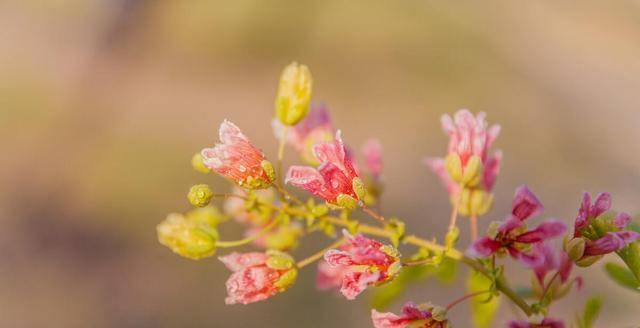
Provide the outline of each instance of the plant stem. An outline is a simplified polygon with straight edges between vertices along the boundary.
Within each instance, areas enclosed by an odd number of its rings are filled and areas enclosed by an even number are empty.
[[[460,303],[466,300],[474,297],[480,295],[491,292],[490,290],[485,290],[487,291],[480,291],[464,295],[461,297],[453,301],[446,306],[447,311],[448,311],[455,306]]]
[[[554,281],[558,276],[559,278],[560,270],[558,270],[552,277],[544,288],[540,298],[540,301],[544,300],[545,297]]]
[[[385,218],[381,215],[369,208],[364,205],[362,205],[361,208],[363,212],[364,212],[373,218],[382,223],[385,223]]]
[[[282,164],[284,155],[284,151],[286,142],[286,138],[289,126],[284,126],[282,130],[282,133],[280,137],[277,156],[277,173],[276,175],[277,179],[276,184],[280,187],[282,187],[283,180],[282,171]]]
[[[310,256],[302,260],[297,262],[296,267],[301,268],[310,264],[322,258],[327,251],[331,249],[337,248],[339,246],[345,241],[344,238],[341,238],[336,241],[328,246],[324,248]]]
[[[453,229],[456,226],[458,213],[458,209],[460,205],[460,201],[461,195],[456,195],[455,197],[455,201],[452,208],[450,219],[449,230]]]
[[[253,241],[266,233],[273,228],[279,223],[280,219],[274,219],[274,220],[257,233],[243,239],[234,241],[216,241],[216,247],[222,248],[226,248],[235,247],[247,244]]]
[[[470,222],[471,240],[474,241],[477,239],[478,234],[477,217],[476,215],[472,215],[470,218]]]

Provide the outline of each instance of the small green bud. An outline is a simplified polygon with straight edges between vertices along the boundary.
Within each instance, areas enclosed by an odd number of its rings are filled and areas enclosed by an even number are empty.
[[[356,208],[358,204],[357,200],[351,196],[346,194],[339,194],[336,200],[336,204],[340,207],[341,207],[345,209],[352,210]]]
[[[307,66],[293,62],[284,69],[281,75],[275,103],[276,115],[280,122],[286,125],[291,126],[296,124],[306,116],[308,112],[312,88],[312,79],[311,74]]]
[[[273,166],[271,162],[267,160],[263,160],[261,163],[261,165],[263,169],[269,180],[269,182],[273,182],[275,179],[275,171]]]
[[[213,193],[209,186],[205,184],[199,184],[191,187],[188,194],[188,199],[190,203],[194,206],[198,207],[202,207],[206,206],[210,203],[213,196]]]
[[[175,253],[187,258],[197,260],[211,256],[215,253],[218,234],[214,228],[194,222],[181,214],[174,213],[168,215],[166,219],[157,226],[157,233],[159,242],[169,248]]]
[[[463,176],[461,160],[458,154],[452,153],[446,157],[445,162],[445,166],[452,180],[459,183],[463,182]]]
[[[212,170],[205,166],[203,156],[199,153],[195,153],[197,154],[194,154],[191,160],[191,164],[194,169],[195,170],[202,173],[210,173],[211,171]]]
[[[476,155],[472,155],[469,159],[464,169],[461,182],[466,186],[471,187],[475,187],[482,180],[483,170],[483,166],[481,158]]]
[[[583,257],[585,249],[586,243],[585,239],[580,237],[579,237],[571,239],[567,242],[565,250],[571,260],[576,261],[580,260]]]
[[[364,183],[361,179],[357,177],[352,180],[352,187],[358,198],[358,199],[363,200],[365,199],[367,192],[367,191],[366,187]]]
[[[285,270],[293,268],[295,264],[294,259],[289,255],[283,252],[278,251],[274,250],[270,250],[266,252],[269,256],[266,262],[267,266],[273,269],[280,270]]]
[[[456,227],[455,226],[450,229],[449,230],[445,236],[445,245],[448,250],[452,249],[456,246],[455,245],[458,240],[460,234],[460,230]]]

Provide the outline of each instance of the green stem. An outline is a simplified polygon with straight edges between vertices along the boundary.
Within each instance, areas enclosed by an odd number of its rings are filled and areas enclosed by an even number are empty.
[[[278,224],[280,220],[279,219],[275,219],[266,226],[259,232],[248,237],[240,240],[230,241],[216,241],[216,247],[223,248],[227,248],[241,246],[249,243],[264,235]]]
[[[297,261],[296,267],[301,268],[310,264],[322,258],[327,251],[331,249],[337,248],[339,246],[343,243],[344,243],[344,238],[340,238],[335,242],[310,256],[298,262]]]

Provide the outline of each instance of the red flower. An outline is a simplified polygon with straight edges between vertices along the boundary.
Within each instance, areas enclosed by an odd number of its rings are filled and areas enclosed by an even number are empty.
[[[266,161],[262,152],[251,144],[250,140],[242,133],[238,127],[226,119],[221,125],[219,131],[219,136],[221,143],[216,144],[213,148],[204,148],[201,153],[205,166],[215,171],[219,174],[227,178],[232,180],[242,187],[258,189],[269,187],[274,179],[274,172],[273,167],[270,162]]]
[[[543,211],[543,206],[534,194],[525,186],[521,186],[516,191],[512,206],[512,212],[505,221],[498,228],[493,236],[487,236],[480,238],[472,244],[469,252],[472,256],[481,257],[485,257],[500,251],[507,251],[512,257],[522,261],[530,266],[534,266],[540,263],[544,259],[539,254],[533,253],[528,254],[522,251],[526,248],[526,244],[533,244],[545,241],[545,240],[562,235],[566,230],[565,224],[559,221],[553,220],[548,220],[542,223],[535,228],[527,231],[523,221],[539,214]]]
[[[285,290],[294,282],[297,275],[297,270],[292,258],[284,253],[273,251],[265,253],[254,252],[241,254],[235,252],[219,258],[232,273],[226,283],[228,296],[225,300],[225,304],[247,304],[263,300],[275,295]]]
[[[364,188],[350,157],[348,155],[338,130],[334,141],[321,143],[314,146],[314,154],[316,158],[321,164],[317,169],[305,166],[294,166],[290,167],[285,181],[295,186],[305,189],[329,203],[347,207],[355,206],[362,193]]]
[[[390,312],[382,313],[372,309],[372,320],[375,328],[404,328],[408,327],[433,328],[443,328],[448,327],[447,319],[441,318],[434,318],[433,307],[416,305],[412,302],[408,302],[403,306],[401,316]]]
[[[326,252],[324,256],[325,261],[332,267],[343,271],[340,291],[347,299],[352,300],[365,289],[369,286],[386,282],[391,280],[398,272],[401,266],[399,258],[399,254],[393,246],[383,244],[375,240],[370,239],[361,235],[351,236],[348,232],[343,231],[347,241],[341,249],[333,249]]]

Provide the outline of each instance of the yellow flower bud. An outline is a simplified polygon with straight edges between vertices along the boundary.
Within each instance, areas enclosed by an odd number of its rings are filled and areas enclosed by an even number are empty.
[[[209,186],[205,184],[198,184],[200,185],[195,185],[191,187],[187,196],[190,203],[194,206],[198,207],[202,207],[206,206],[210,203],[213,196],[213,193]]]
[[[571,260],[576,261],[580,260],[583,257],[586,244],[585,238],[578,237],[570,240],[566,243],[565,250]]]
[[[285,125],[291,126],[296,124],[306,116],[309,110],[309,105],[311,97],[312,85],[312,79],[311,74],[307,66],[293,62],[284,69],[281,75],[275,103],[277,118]]]
[[[358,203],[358,201],[353,197],[349,195],[345,194],[339,194],[336,200],[336,204],[340,207],[350,210],[352,210],[356,208]]]
[[[196,260],[211,256],[215,253],[218,236],[217,231],[212,227],[198,224],[188,219],[181,214],[173,213],[168,215],[166,219],[157,226],[158,239],[160,243],[168,247],[175,253],[184,257]]]
[[[458,154],[452,153],[446,157],[445,162],[445,166],[450,177],[454,181],[458,183],[462,182],[463,177],[461,160]]]
[[[203,156],[199,153],[195,153],[197,154],[194,154],[191,160],[191,164],[194,169],[195,170],[202,173],[210,173],[211,171],[212,170],[205,166]]]
[[[478,156],[474,155],[469,158],[467,162],[463,172],[461,181],[465,186],[470,187],[475,187],[482,180],[483,168],[482,159]]]

